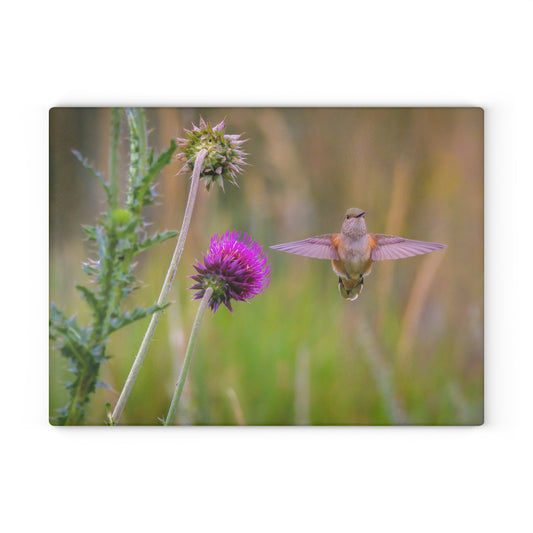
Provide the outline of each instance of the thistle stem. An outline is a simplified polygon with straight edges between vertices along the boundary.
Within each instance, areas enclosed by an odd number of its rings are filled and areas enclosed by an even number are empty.
[[[183,221],[174,253],[168,270],[162,288],[157,304],[161,306],[165,304],[182,255],[193,211],[198,189],[200,175],[204,159],[207,154],[207,150],[203,149],[197,154],[191,180],[191,185]],[[114,425],[118,424],[128,398],[144,360],[162,313],[162,311],[158,311],[152,315],[150,322],[134,362],[111,417]]]
[[[119,147],[121,123],[121,108],[113,108],[111,112],[111,134],[110,151],[109,174],[109,198],[110,210],[116,209],[118,202],[118,184],[119,162]]]
[[[64,425],[79,425],[85,417],[84,411],[77,406],[81,405],[82,406],[87,403],[88,389],[90,389],[90,385],[96,382],[98,373],[99,365],[98,365],[95,371],[93,368],[92,370],[88,367],[83,368],[77,387],[72,397],[67,416]]]
[[[191,361],[195,348],[200,326],[207,306],[210,298],[213,292],[213,288],[208,288],[205,292],[200,303],[192,329],[182,367],[175,389],[169,410],[164,425],[171,425],[175,415],[176,409],[180,399],[188,373]]]

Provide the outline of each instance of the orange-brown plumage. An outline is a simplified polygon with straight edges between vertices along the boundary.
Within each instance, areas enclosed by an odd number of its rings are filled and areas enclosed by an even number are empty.
[[[371,239],[368,235],[363,235],[354,242],[354,239],[344,233],[332,235],[332,244],[338,254],[338,259],[332,259],[332,267],[334,271],[339,277],[339,290],[344,298],[350,300],[355,300],[359,295],[363,286],[363,278],[370,273],[372,266],[372,250],[375,245],[375,239]]]

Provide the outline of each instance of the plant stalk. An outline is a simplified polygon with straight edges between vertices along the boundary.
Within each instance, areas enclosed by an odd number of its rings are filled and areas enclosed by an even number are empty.
[[[92,374],[89,368],[84,368],[83,373],[79,380],[76,390],[73,396],[72,396],[68,414],[65,421],[64,425],[79,425],[84,420],[85,416],[83,409],[78,409],[78,404],[84,405],[86,403],[87,391],[91,383],[91,378],[93,379],[92,383],[96,382],[95,373]]]
[[[121,108],[113,108],[111,112],[111,134],[110,151],[109,174],[109,200],[111,212],[118,206],[118,184],[119,162],[119,147],[121,123]]]
[[[191,361],[195,348],[201,323],[211,296],[213,292],[213,290],[210,286],[205,292],[199,306],[195,320],[193,325],[181,371],[179,376],[168,413],[164,425],[171,425],[184,387]]]
[[[203,148],[198,154],[196,158],[191,181],[191,185],[183,221],[174,253],[168,270],[162,288],[157,304],[161,306],[165,304],[181,258],[189,228],[199,185],[199,180],[202,167],[207,151]],[[163,311],[158,311],[152,315],[150,322],[134,362],[111,417],[114,425],[118,424],[128,398],[144,360]]]

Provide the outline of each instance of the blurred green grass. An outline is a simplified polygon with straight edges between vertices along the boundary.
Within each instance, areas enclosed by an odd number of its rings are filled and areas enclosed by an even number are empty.
[[[480,424],[483,419],[483,117],[480,109],[148,109],[152,145],[159,149],[201,115],[213,123],[226,117],[229,133],[246,132],[249,164],[235,189],[199,193],[188,241],[171,296],[174,303],[163,316],[121,422],[125,424],[154,424],[166,413],[197,306],[188,290],[193,261],[207,248],[211,234],[233,229],[247,232],[265,246],[338,230],[346,207],[364,207],[369,231],[447,243],[449,247],[432,255],[376,264],[357,302],[342,301],[329,263],[267,250],[273,268],[270,288],[250,303],[236,305],[233,315],[225,309],[205,317],[178,418],[179,423],[227,425],[239,422],[239,406],[247,425],[317,424]],[[102,202],[96,187],[70,154],[72,148],[78,149],[101,169],[106,169],[109,109],[56,109],[51,116],[50,203],[51,207],[50,294],[57,304],[82,322],[88,313],[73,286],[85,280],[79,264],[90,254],[82,241],[80,225],[94,222]],[[111,339],[109,352],[113,357],[103,369],[101,380],[111,388],[99,388],[90,407],[89,424],[103,424],[106,401],[114,405],[144,333],[147,320],[117,332]],[[186,202],[188,177],[173,175],[181,168],[178,163],[159,178],[160,203],[147,212],[156,229],[178,229]],[[130,297],[129,306],[155,302],[175,244],[167,242],[142,257],[136,270],[144,286]],[[50,411],[67,402],[62,383],[69,377],[56,351],[50,350]]]

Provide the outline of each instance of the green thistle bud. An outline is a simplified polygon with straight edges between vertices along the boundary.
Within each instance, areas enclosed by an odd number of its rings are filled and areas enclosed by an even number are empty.
[[[207,191],[216,182],[224,191],[224,185],[226,181],[237,186],[236,175],[242,171],[242,167],[246,164],[245,159],[246,153],[242,151],[241,147],[245,140],[240,139],[241,135],[225,135],[225,122],[221,122],[214,127],[200,118],[199,126],[193,125],[192,130],[185,130],[186,139],[178,138],[177,142],[182,151],[178,157],[186,163],[180,172],[187,169],[192,170],[198,153],[203,149],[208,150],[205,158],[200,176],[205,182]]]
[[[131,214],[128,210],[124,209],[118,209],[113,212],[113,219],[115,223],[117,226],[121,226],[125,225],[129,223],[131,219]]]

